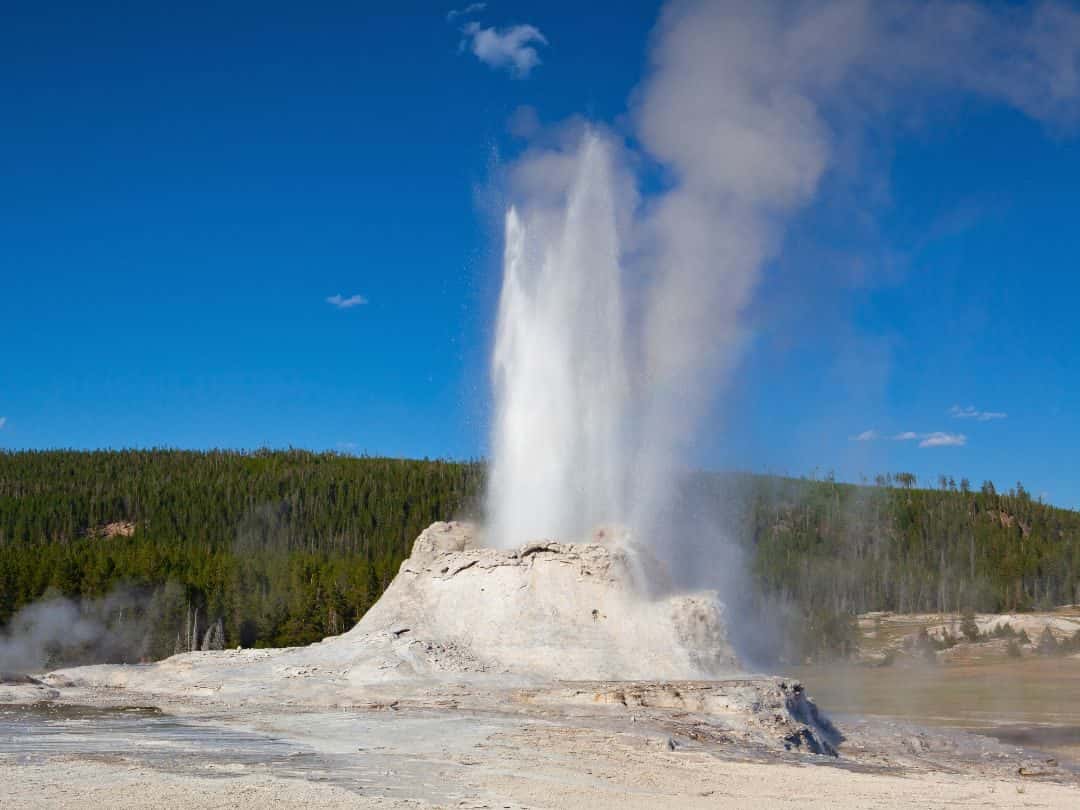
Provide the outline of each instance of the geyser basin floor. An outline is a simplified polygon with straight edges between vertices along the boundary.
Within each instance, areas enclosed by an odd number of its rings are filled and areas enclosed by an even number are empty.
[[[128,807],[311,806],[619,807],[624,808],[743,806],[876,806],[981,805],[1022,795],[1048,807],[1074,807],[1078,783],[1072,774],[1044,761],[1027,764],[1041,782],[1020,781],[1025,752],[988,739],[928,732],[888,723],[861,724],[842,746],[842,759],[810,752],[831,750],[840,738],[791,679],[740,674],[725,635],[722,607],[709,592],[645,598],[637,581],[650,561],[617,539],[585,544],[531,543],[513,551],[479,548],[466,524],[436,524],[422,534],[388,591],[352,631],[305,648],[188,653],[152,665],[80,667],[5,686],[5,700],[51,701],[70,708],[36,713],[21,708],[0,749],[0,806],[84,808],[88,801]],[[167,713],[88,714],[72,706],[116,707],[147,706]]]
[[[754,743],[755,730],[740,725],[738,712],[725,717],[619,700],[619,693],[633,692],[637,701],[677,702],[677,694],[705,688],[722,697],[724,684],[577,684],[520,690],[457,689],[396,706],[327,710],[210,706],[197,699],[162,701],[173,714],[87,712],[69,707],[53,711],[48,735],[32,728],[36,721],[23,706],[19,718],[0,727],[0,807],[84,809],[87,804],[143,808],[292,807],[646,808],[785,807],[942,807],[1028,806],[1073,808],[1080,784],[1059,770],[1035,779],[1017,776],[1023,757],[1017,750],[982,738],[930,733],[886,723],[857,731],[845,744],[843,760],[766,748]],[[129,695],[112,690],[87,690],[71,697],[107,705]],[[744,692],[748,681],[739,681],[731,689]]]

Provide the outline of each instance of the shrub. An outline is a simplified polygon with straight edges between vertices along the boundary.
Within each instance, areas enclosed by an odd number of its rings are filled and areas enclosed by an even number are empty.
[[[1004,622],[995,626],[992,631],[993,638],[998,639],[1012,639],[1017,635],[1010,622]]]
[[[931,637],[925,627],[921,628],[914,641],[914,651],[919,654],[927,661],[933,663],[937,663],[936,651],[940,642]]]
[[[961,634],[970,642],[977,642],[981,636],[972,610],[964,613],[960,627]]]
[[[952,635],[950,631],[946,628],[940,638],[933,639],[933,645],[936,650],[944,650],[952,648],[959,642],[958,638]]]
[[[1046,626],[1040,636],[1037,648],[1038,654],[1047,655],[1053,655],[1057,653],[1059,649],[1059,645],[1057,640],[1051,631],[1049,626]]]
[[[1080,652],[1080,628],[1072,636],[1059,644],[1059,652],[1063,654],[1069,654],[1077,652]]]

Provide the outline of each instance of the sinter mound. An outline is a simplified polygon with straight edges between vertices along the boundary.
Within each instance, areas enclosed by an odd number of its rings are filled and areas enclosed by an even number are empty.
[[[306,647],[275,650],[255,649],[183,653],[151,665],[81,667],[52,673],[43,679],[66,700],[142,701],[154,705],[394,708],[533,711],[545,716],[586,711],[639,717],[700,741],[716,738],[751,745],[833,753],[842,736],[817,711],[797,682],[775,677],[741,675],[724,630],[723,609],[713,592],[650,597],[643,583],[656,583],[661,576],[658,564],[620,534],[606,530],[589,543],[532,542],[512,551],[479,547],[474,526],[462,523],[435,523],[416,540],[412,553],[379,601],[350,632]]]
[[[562,680],[710,679],[740,671],[724,630],[723,608],[712,591],[654,599],[644,596],[640,584],[645,568],[657,565],[618,534],[598,531],[596,543],[570,544],[548,541],[530,543],[512,551],[477,547],[475,527],[464,523],[436,523],[419,536],[410,555],[381,599],[341,641],[373,634],[390,634],[401,639],[394,649],[402,657],[393,674],[406,676],[444,671],[483,671]]]
[[[659,578],[659,564],[615,532],[597,532],[598,541],[576,545],[542,540],[510,551],[479,547],[472,524],[439,522],[424,530],[386,592],[351,631],[307,647],[278,650],[238,650],[180,654],[153,665],[85,667],[54,673],[54,679],[159,692],[192,691],[217,697],[272,700],[287,687],[289,702],[331,702],[352,697],[375,685],[440,683],[495,679],[505,684],[568,680],[712,680],[741,671],[724,632],[723,607],[712,592],[650,598],[639,583]]]

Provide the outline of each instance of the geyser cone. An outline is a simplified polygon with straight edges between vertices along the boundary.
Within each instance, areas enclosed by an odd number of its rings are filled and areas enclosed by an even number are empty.
[[[714,592],[700,592],[650,600],[639,590],[637,567],[650,556],[612,541],[575,544],[541,541],[506,550],[475,547],[475,529],[467,523],[435,523],[417,539],[412,554],[380,600],[340,642],[383,639],[384,654],[358,660],[349,678],[358,683],[449,672],[499,674],[535,679],[586,680],[712,679],[740,670],[726,637],[722,608]]]

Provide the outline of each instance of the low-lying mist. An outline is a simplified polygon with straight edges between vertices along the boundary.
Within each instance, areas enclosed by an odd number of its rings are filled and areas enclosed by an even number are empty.
[[[39,672],[64,666],[103,663],[135,663],[159,659],[178,652],[202,649],[221,649],[225,637],[220,619],[208,620],[187,604],[184,587],[171,582],[158,589],[119,588],[102,599],[73,600],[58,594],[47,594],[41,599],[18,610],[0,631],[0,672],[15,673]]]

